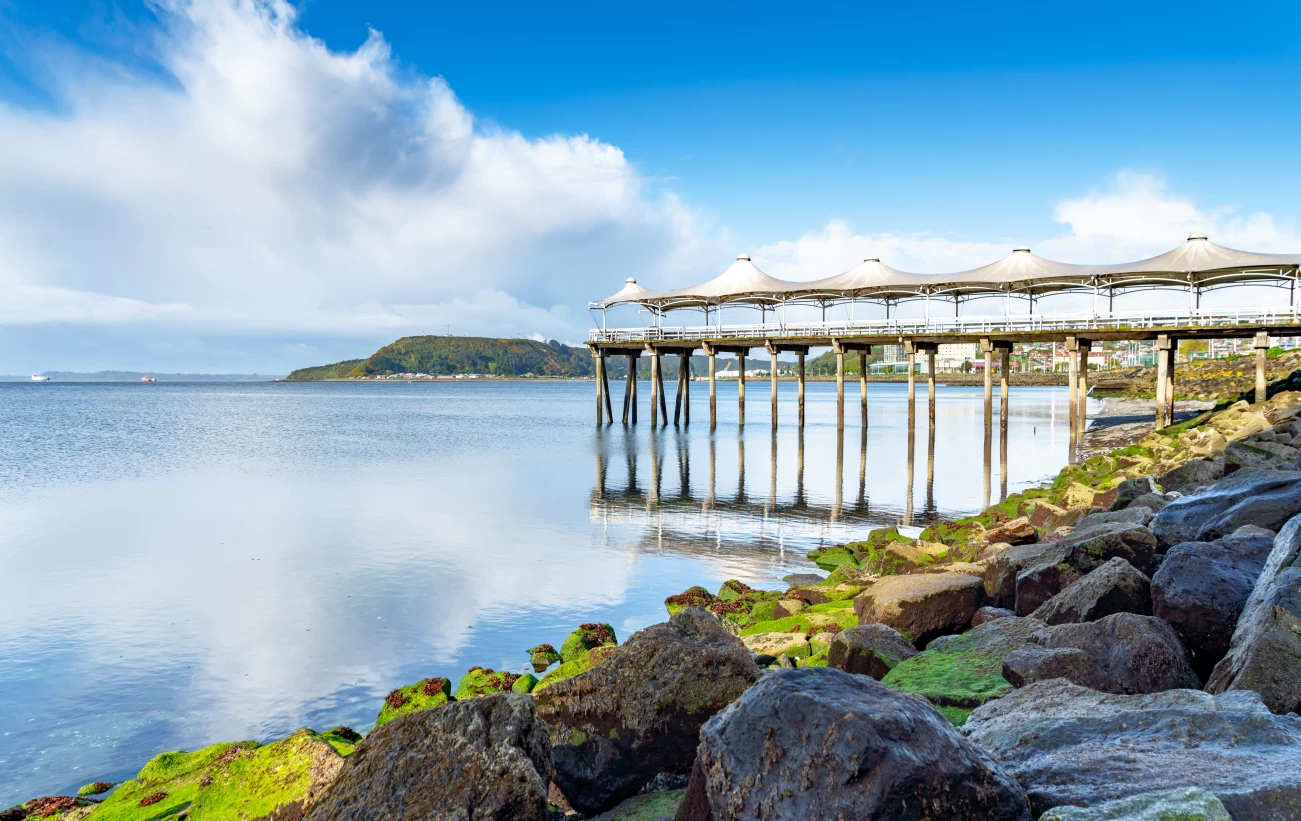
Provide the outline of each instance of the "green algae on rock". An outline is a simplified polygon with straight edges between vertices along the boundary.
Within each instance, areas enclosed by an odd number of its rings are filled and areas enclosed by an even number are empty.
[[[376,728],[401,715],[421,710],[442,706],[450,700],[450,681],[442,677],[434,677],[392,691],[386,697],[376,721]]]
[[[96,821],[145,821],[172,817],[185,810],[190,821],[241,821],[268,816],[279,811],[283,814],[300,816],[334,779],[344,760],[322,736],[304,728],[280,741],[265,745],[249,742],[215,744],[193,752],[168,752],[151,759],[133,780],[125,782],[92,812]]]
[[[728,601],[741,598],[746,595],[757,592],[753,588],[738,580],[734,579],[727,579],[720,588],[716,598],[724,601]]]
[[[1002,676],[1003,659],[1026,641],[1035,631],[1045,626],[1043,622],[1027,618],[1004,618],[988,622],[944,642],[941,646],[926,650],[897,664],[882,678],[882,683],[895,689],[919,695],[940,706],[971,709],[1007,693],[1012,687]]]
[[[535,672],[540,673],[544,671],[554,663],[561,661],[560,653],[550,644],[541,644],[527,651],[530,655],[530,662],[533,667]]]
[[[699,586],[692,586],[683,592],[667,597],[664,602],[667,611],[670,616],[674,615],[684,609],[691,606],[706,608],[714,602],[716,597],[703,587]]]
[[[590,669],[589,653],[572,660],[563,662],[557,667],[546,674],[535,686],[532,692],[537,692],[552,684],[580,674]]]
[[[515,685],[522,676],[508,672],[473,666],[461,678],[456,689],[454,697],[455,701],[464,701],[490,694],[512,692]]]
[[[607,623],[586,623],[581,625],[566,638],[559,652],[562,662],[569,662],[585,656],[595,647],[616,645],[617,641],[614,629]]]
[[[113,788],[116,784],[101,781],[97,781],[82,786],[77,791],[77,796],[88,796],[99,795],[107,792]]]
[[[662,818],[674,816],[686,793],[686,788],[680,789],[664,790],[637,795],[624,801],[612,809],[595,817],[592,821],[657,821]]]

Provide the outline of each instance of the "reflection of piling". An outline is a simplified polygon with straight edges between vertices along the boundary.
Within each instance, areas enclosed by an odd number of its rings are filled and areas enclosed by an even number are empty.
[[[804,431],[802,426],[797,429],[797,469],[795,503],[796,508],[805,506],[804,470]]]
[[[637,456],[636,444],[630,432],[625,431],[624,438],[624,444],[627,473],[627,487],[629,493],[634,493],[638,491],[636,458]]]
[[[705,505],[707,509],[714,507],[715,501],[716,473],[716,444],[712,436],[709,441],[709,476],[708,493]]]
[[[651,487],[649,501],[655,503],[660,502],[661,472],[661,462],[658,449],[658,436],[656,431],[652,429],[649,439],[650,455],[652,460],[651,467]]]
[[[859,485],[856,510],[860,513],[866,512],[865,478],[866,474],[867,442],[867,430],[865,426],[860,433],[860,458]]]
[[[843,504],[843,479],[844,457],[844,431],[841,427],[837,432],[836,461],[835,479],[836,483],[833,508],[830,521],[835,522],[839,520]]]
[[[679,472],[679,497],[685,499],[690,498],[691,494],[689,456],[688,444],[685,438],[679,435],[677,441]]]
[[[737,501],[744,501],[746,497],[745,486],[745,444],[743,438],[738,437],[738,480]]]
[[[912,401],[911,389],[908,406],[907,445],[906,464],[906,487],[904,524],[911,526],[913,518],[914,453],[915,449],[915,405]]]
[[[770,438],[770,490],[768,504],[769,511],[775,510],[777,501],[777,486],[778,466],[777,453],[777,434],[775,425]]]
[[[934,485],[935,441],[935,429],[933,423],[928,430],[928,450],[925,511],[928,517],[933,516],[935,512]]]
[[[605,498],[606,489],[605,443],[602,434],[598,431],[598,439],[596,443],[596,490],[598,498]]]

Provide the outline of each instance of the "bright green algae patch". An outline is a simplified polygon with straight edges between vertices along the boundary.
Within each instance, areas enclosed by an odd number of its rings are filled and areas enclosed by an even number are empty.
[[[965,724],[972,711],[966,708],[938,705],[935,707],[953,726],[960,727]]]
[[[96,821],[148,821],[171,818],[187,808],[191,821],[239,821],[266,816],[281,807],[304,800],[313,784],[335,773],[343,759],[323,737],[309,730],[300,730],[287,738],[264,746],[254,742],[220,743],[192,752],[166,752],[149,761],[134,780],[125,782],[92,812]]]
[[[609,624],[601,623],[590,623],[581,625],[566,638],[559,652],[562,662],[569,662],[581,657],[585,657],[590,650],[596,647],[617,645],[617,640],[614,630]],[[712,601],[712,596],[705,591]]]
[[[680,593],[669,596],[664,601],[667,612],[671,616],[691,606],[706,608],[713,604],[717,597],[701,586],[693,586]]]
[[[420,710],[442,706],[450,700],[450,683],[446,678],[438,677],[428,679],[394,690],[387,695],[375,723],[377,728],[399,716]]]
[[[576,659],[563,663],[546,674],[534,688],[533,692],[537,692],[552,684],[572,677],[587,671],[590,667],[589,656],[584,655]]]
[[[1031,634],[1045,625],[1040,621],[1023,618],[1004,618],[989,622],[949,641],[939,648],[927,650],[901,662],[888,672],[881,682],[895,689],[920,695],[938,705],[970,709],[1006,694],[1012,687],[1002,676],[1003,661],[1008,654],[1026,642]]]
[[[515,687],[524,677],[517,674],[496,671],[475,666],[470,668],[458,683],[454,698],[458,701],[469,700],[480,696],[498,693],[516,692]],[[536,682],[531,674],[528,678]]]

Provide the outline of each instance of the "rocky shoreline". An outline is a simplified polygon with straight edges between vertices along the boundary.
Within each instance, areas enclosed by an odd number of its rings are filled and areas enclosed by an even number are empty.
[[[605,821],[850,818],[891,819],[1301,819],[1301,508],[1301,404],[1300,371],[1278,385],[1267,404],[1188,408],[1190,418],[1156,433],[1134,420],[1095,425],[1084,444],[1100,452],[1062,470],[1051,485],[1014,494],[976,516],[932,526],[913,539],[884,527],[858,541],[812,551],[810,572],[786,577],[787,590],[764,591],[731,579],[715,592],[696,586],[666,598],[667,619],[620,642],[609,624],[581,624],[559,644],[524,649],[536,676],[473,667],[456,683],[433,677],[395,689],[378,706],[375,728],[364,737],[345,726],[321,734],[305,729],[274,743],[238,742],[158,755],[127,783],[89,783],[75,796],[46,796],[0,813],[0,821],[46,818],[145,821],[153,819],[601,819]],[[1106,419],[1139,415],[1118,403]]]

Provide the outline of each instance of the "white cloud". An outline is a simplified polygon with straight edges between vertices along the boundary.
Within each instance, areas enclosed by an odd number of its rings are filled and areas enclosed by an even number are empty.
[[[657,193],[617,148],[584,135],[529,139],[515,132],[479,126],[444,81],[399,70],[379,32],[354,52],[334,52],[296,27],[296,9],[283,0],[162,0],[148,53],[165,75],[133,73],[127,66],[67,53],[35,64],[64,67],[45,78],[58,104],[52,112],[0,106],[0,285],[28,293],[22,309],[0,313],[0,323],[183,320],[187,328],[342,334],[417,331],[426,323],[451,321],[465,332],[582,334],[567,308],[628,277],[687,271],[710,241],[696,234],[696,217],[673,196]]]

